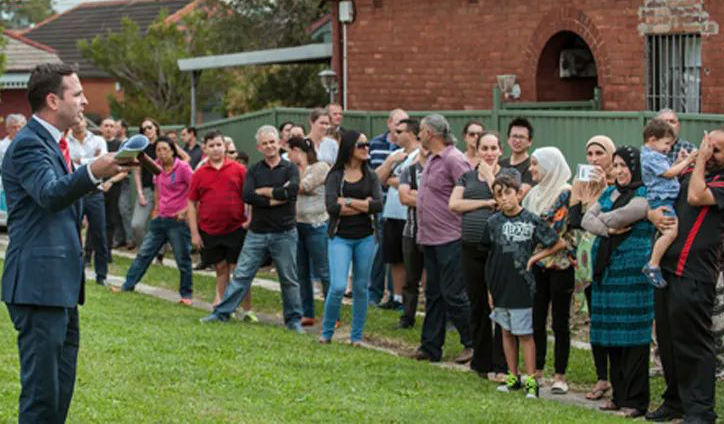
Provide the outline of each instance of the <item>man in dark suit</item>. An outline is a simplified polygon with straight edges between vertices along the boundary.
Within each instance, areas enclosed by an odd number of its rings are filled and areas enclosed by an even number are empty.
[[[80,166],[73,173],[67,143],[62,135],[83,117],[83,110],[87,102],[77,75],[71,66],[63,64],[42,64],[33,69],[28,85],[28,98],[34,115],[11,143],[2,162],[2,177],[7,196],[9,241],[2,278],[2,300],[6,305],[18,336],[21,388],[19,404],[19,423],[61,423],[65,421],[73,392],[79,340],[79,329],[77,305],[83,302],[84,274],[80,232],[82,206],[80,198],[95,189],[102,180],[124,170],[111,153],[101,156],[91,164]]]

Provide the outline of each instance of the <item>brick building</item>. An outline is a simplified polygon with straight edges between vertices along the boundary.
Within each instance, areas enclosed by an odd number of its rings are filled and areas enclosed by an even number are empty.
[[[720,113],[724,108],[724,47],[724,37],[720,32],[720,23],[724,21],[724,2],[716,0],[557,0],[553,2],[522,0],[354,0],[355,19],[347,28],[348,66],[348,109],[386,110],[398,106],[411,110],[488,109],[492,107],[492,91],[500,74],[515,74],[521,89],[520,101],[586,100],[592,98],[594,87],[601,87],[603,110],[635,110],[671,107],[683,112]],[[342,48],[341,25],[335,18],[333,68],[342,76]],[[331,2],[334,14],[338,12],[338,2]]]

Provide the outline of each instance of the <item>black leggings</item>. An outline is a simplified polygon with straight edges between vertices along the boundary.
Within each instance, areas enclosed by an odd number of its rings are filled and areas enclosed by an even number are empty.
[[[554,365],[556,374],[565,374],[570,352],[570,330],[569,326],[570,308],[575,279],[574,270],[572,266],[562,270],[543,268],[535,266],[533,270],[536,283],[536,289],[534,297],[533,318],[534,337],[536,348],[536,370],[543,370],[546,362],[547,342],[547,333],[546,328],[549,305],[552,305],[552,324],[555,340]]]
[[[504,374],[507,370],[502,345],[502,330],[499,325],[495,325],[494,335],[492,330],[488,300],[488,291],[485,279],[485,267],[487,252],[479,249],[479,244],[463,242],[462,246],[461,263],[471,308],[470,319],[471,336],[473,340],[474,354],[470,364],[471,369],[480,373],[495,372]]]
[[[597,380],[602,381],[608,381],[608,357],[606,348],[596,344],[590,343],[596,371]],[[592,309],[591,308],[591,304],[592,288],[590,283],[584,291],[590,317]]]

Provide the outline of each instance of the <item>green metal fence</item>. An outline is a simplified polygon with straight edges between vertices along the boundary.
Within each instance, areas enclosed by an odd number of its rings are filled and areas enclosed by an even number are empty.
[[[555,146],[562,150],[572,167],[585,160],[584,144],[592,135],[603,134],[608,135],[619,145],[629,144],[636,146],[641,146],[641,134],[646,121],[654,116],[654,112],[622,112],[559,110],[554,111],[536,110],[499,109],[495,110],[463,111],[437,111],[448,118],[454,132],[462,144],[462,128],[468,120],[475,119],[482,121],[487,128],[505,133],[508,125],[515,117],[522,116],[530,119],[534,127],[533,148],[540,146]],[[219,121],[209,122],[198,126],[200,136],[212,129],[217,129],[234,138],[238,148],[247,152],[254,161],[261,157],[256,151],[254,135],[258,127],[265,124],[277,126],[286,120],[301,123],[308,127],[308,119],[309,109],[289,108],[277,108],[271,110],[252,113]],[[697,144],[701,139],[704,131],[724,126],[724,115],[702,114],[681,114],[681,136]],[[346,111],[343,125],[347,128],[359,130],[371,137],[386,131],[387,112]],[[414,117],[422,117],[431,112],[413,111],[408,113]]]

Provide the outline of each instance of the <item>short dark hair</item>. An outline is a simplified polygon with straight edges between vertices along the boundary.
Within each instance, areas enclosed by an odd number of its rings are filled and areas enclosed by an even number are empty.
[[[28,94],[28,99],[33,113],[37,112],[43,109],[46,105],[46,99],[49,94],[55,94],[63,98],[63,77],[72,75],[77,72],[75,67],[64,63],[44,63],[36,66],[31,73],[27,88]]]
[[[465,136],[466,135],[468,130],[471,125],[477,125],[481,127],[484,131],[486,129],[484,124],[480,121],[475,119],[471,120],[470,120],[464,125],[463,130],[463,136]]]
[[[212,130],[204,135],[203,141],[203,145],[204,144],[209,140],[219,137],[223,138],[224,136],[221,131],[217,130]]]
[[[315,149],[310,140],[296,136],[289,139],[288,144],[290,149],[294,148],[298,148],[306,153],[308,163],[312,164],[317,162],[317,157]]]
[[[281,133],[285,126],[290,125],[292,125],[292,127],[295,125],[294,122],[290,121],[284,121],[277,127],[281,135]]]
[[[127,132],[129,127],[128,123],[123,119],[121,119],[120,118],[119,123],[125,130]]]
[[[195,127],[193,126],[187,126],[183,128],[188,132],[186,133],[192,133],[194,136],[195,138],[197,135],[197,131]]]
[[[657,140],[668,136],[674,138],[675,136],[673,129],[669,123],[661,119],[655,118],[650,120],[644,129],[643,134],[643,142],[646,143],[649,138],[653,137]]]
[[[416,119],[408,118],[399,121],[400,124],[405,124],[406,126],[407,131],[408,131],[412,132],[416,137],[419,133],[420,127],[419,121]]]
[[[532,141],[534,133],[533,127],[531,123],[528,119],[521,117],[517,117],[510,122],[508,129],[507,136],[509,137],[513,127],[523,127],[527,129],[529,134],[528,135]]]
[[[501,172],[495,179],[492,186],[493,192],[495,195],[496,191],[496,187],[501,187],[502,189],[509,188],[513,188],[516,192],[520,189],[521,183],[520,178],[513,173],[505,172]]]
[[[176,144],[169,138],[165,136],[159,136],[156,141],[156,146],[157,146],[159,142],[164,142],[168,144],[173,153],[173,157],[178,157],[178,148]]]
[[[237,159],[241,161],[245,164],[248,164],[249,160],[249,156],[245,151],[241,150],[237,150]]]

